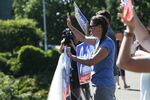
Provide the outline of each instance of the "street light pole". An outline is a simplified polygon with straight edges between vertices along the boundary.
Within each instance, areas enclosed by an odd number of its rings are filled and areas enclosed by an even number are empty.
[[[44,49],[47,50],[48,49],[47,44],[47,35],[46,22],[46,15],[45,4],[45,0],[42,0],[43,8],[43,22],[44,34]]]

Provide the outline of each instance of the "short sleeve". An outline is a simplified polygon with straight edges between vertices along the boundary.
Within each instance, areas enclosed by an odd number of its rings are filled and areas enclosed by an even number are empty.
[[[100,46],[102,48],[106,48],[107,49],[109,53],[113,50],[111,49],[115,49],[113,47],[113,41],[106,39],[108,40],[104,40]]]

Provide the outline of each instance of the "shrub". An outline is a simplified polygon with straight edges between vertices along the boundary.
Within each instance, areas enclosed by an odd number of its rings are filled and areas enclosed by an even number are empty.
[[[0,71],[5,72],[3,73],[8,73],[9,71],[9,69],[7,63],[7,59],[1,56],[0,57]]]
[[[60,55],[61,54],[57,53],[59,52],[54,49],[52,49],[46,52],[47,57],[48,55],[47,60],[49,66],[50,64],[50,67],[48,69],[51,75],[52,77],[54,73],[57,66],[58,60],[58,59]]]
[[[45,58],[45,52],[41,49],[33,46],[27,45],[28,46],[24,46],[20,49],[19,54],[17,58],[17,59],[21,66],[21,74],[35,74],[40,72],[45,69],[45,65],[46,67],[45,62],[46,64],[45,60],[46,56]]]
[[[20,69],[19,69],[21,74],[36,74],[44,72],[46,70],[48,70],[51,74],[52,72],[52,75],[55,70],[57,65],[57,61],[59,56],[58,52],[55,51],[57,50],[52,50],[46,51],[46,52],[41,49],[40,48],[29,45],[25,45],[27,46],[23,46],[20,50],[18,55],[17,60],[20,65]]]
[[[14,75],[14,76],[18,76],[21,69],[21,68],[20,64],[16,58],[13,58],[9,59],[7,63],[9,67],[10,73]]]
[[[14,77],[7,75],[3,74],[5,73],[0,72],[0,100],[46,100],[47,94],[48,92],[49,91],[38,87],[37,82],[35,79],[28,76],[18,77],[20,78],[15,79]]]
[[[4,21],[0,20],[0,45],[1,45],[0,47],[0,51],[12,51],[18,48],[19,48],[24,45],[31,45],[38,46],[40,41],[41,41],[43,37],[43,33],[38,27],[37,29],[36,23],[35,21],[28,19],[21,19],[17,20],[17,19],[15,20],[10,20]]]
[[[12,56],[13,55],[9,52],[5,52],[5,53],[0,52],[0,56],[6,58],[6,59],[10,59]]]

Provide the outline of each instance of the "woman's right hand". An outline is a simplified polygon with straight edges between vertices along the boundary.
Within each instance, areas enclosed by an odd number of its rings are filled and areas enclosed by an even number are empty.
[[[66,52],[69,58],[70,56],[70,59],[72,55],[71,51],[71,47],[67,47],[66,50]]]
[[[67,25],[70,29],[72,26],[72,24],[71,19],[68,13],[67,15]]]

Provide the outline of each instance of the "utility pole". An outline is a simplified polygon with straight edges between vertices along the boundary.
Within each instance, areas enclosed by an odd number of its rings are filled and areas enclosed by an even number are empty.
[[[43,22],[44,34],[44,49],[47,50],[48,49],[47,44],[47,34],[46,21],[46,13],[45,4],[45,0],[42,0],[43,8]]]

